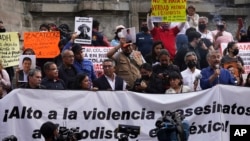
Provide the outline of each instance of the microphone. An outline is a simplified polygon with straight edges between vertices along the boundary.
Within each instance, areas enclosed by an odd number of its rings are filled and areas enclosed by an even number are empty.
[[[216,69],[220,69],[220,65],[218,64],[216,64],[215,67]],[[218,85],[220,83],[219,80],[219,74],[218,77]]]
[[[215,67],[216,69],[220,69],[220,65],[218,64],[216,64]],[[219,75],[218,76],[219,78]]]

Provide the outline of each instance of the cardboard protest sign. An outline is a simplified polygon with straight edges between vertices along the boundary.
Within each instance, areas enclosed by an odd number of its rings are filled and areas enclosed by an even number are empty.
[[[155,22],[185,22],[186,20],[186,0],[153,0],[151,1],[152,13],[152,21]]]
[[[93,65],[94,65],[94,69],[97,77],[99,77],[103,74],[102,63],[105,59],[108,59],[106,55],[109,50],[113,48],[114,47],[95,47],[87,46],[83,46],[84,58],[89,60],[92,61]]]
[[[7,32],[5,33],[0,33],[0,56],[2,60],[3,67],[9,67],[18,65],[19,60],[20,50],[18,34],[17,32]]]
[[[21,55],[19,58],[19,69],[23,69],[23,64],[22,66],[24,58],[30,58],[31,62],[31,64],[30,68],[33,69],[36,67],[36,56],[34,55]]]
[[[75,39],[75,43],[84,44],[91,44],[92,36],[92,28],[93,18],[91,17],[75,17],[75,32],[77,32],[78,36],[78,37],[79,38]]]
[[[53,31],[55,32],[25,32],[24,35],[24,49],[28,48],[32,48],[35,52],[37,58],[53,58],[59,55],[60,51],[58,45],[58,44],[60,40],[60,34],[61,33]]]

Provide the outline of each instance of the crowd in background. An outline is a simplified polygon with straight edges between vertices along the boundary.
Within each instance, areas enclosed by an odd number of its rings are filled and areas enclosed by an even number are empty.
[[[208,29],[208,25],[209,21],[207,17],[197,14],[194,6],[189,5],[187,9],[187,21],[180,23],[172,23],[166,22],[154,23],[150,17],[151,11],[147,14],[147,20],[142,22],[140,31],[136,35],[136,42],[132,43],[130,38],[125,36],[121,31],[127,28],[122,25],[118,25],[115,29],[115,34],[113,39],[109,42],[103,33],[99,32],[99,27],[100,23],[95,18],[93,21],[91,46],[112,47],[107,53],[107,58],[102,63],[103,75],[99,77],[96,76],[95,70],[92,62],[84,57],[83,45],[74,43],[75,39],[80,36],[76,33],[71,32],[67,24],[62,24],[58,26],[54,24],[43,24],[39,27],[39,31],[44,32],[48,32],[59,31],[61,36],[58,45],[61,52],[56,58],[50,58],[36,59],[36,65],[35,69],[31,69],[32,61],[27,57],[22,60],[23,69],[11,67],[3,68],[2,59],[0,59],[0,94],[2,98],[9,93],[12,89],[17,88],[72,90],[126,90],[144,93],[166,94],[190,92],[207,89],[219,84],[224,84],[250,87],[250,73],[244,81],[243,76],[245,72],[243,59],[238,55],[239,51],[238,42],[250,42],[250,27],[246,30],[241,22],[238,23],[238,28],[236,33],[227,32],[226,20],[221,19],[217,21],[214,29]],[[31,46],[22,51],[22,55],[36,55]],[[221,43],[227,43],[226,49],[221,54]],[[0,22],[0,32],[6,32],[2,22]],[[226,65],[232,61],[237,65]]]

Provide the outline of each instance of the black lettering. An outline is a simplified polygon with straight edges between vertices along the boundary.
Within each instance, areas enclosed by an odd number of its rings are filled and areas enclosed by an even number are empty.
[[[88,120],[90,117],[92,113],[91,111],[86,112],[88,111],[83,111],[83,113],[84,119]]]
[[[203,108],[201,107],[196,107],[194,111],[195,114],[197,115],[201,115],[203,110]]]
[[[57,119],[57,112],[52,110],[53,111],[49,111],[48,119]]]
[[[119,120],[120,118],[120,113],[116,111],[112,113],[112,119],[115,120]]]
[[[8,111],[6,108],[4,118],[3,117],[3,122],[7,122],[8,116],[9,109]]]
[[[72,120],[76,120],[77,118],[77,112],[75,111],[70,111],[69,114],[68,119]]]
[[[214,122],[213,129],[214,131],[218,131],[221,130],[221,123],[217,122],[215,124]]]
[[[232,110],[231,108],[231,114],[235,114],[236,113],[235,110],[237,107],[236,103],[231,106]]]
[[[33,139],[40,139],[41,137],[41,135],[40,130],[34,130],[32,136]]]
[[[196,133],[198,134],[203,133],[201,132],[206,133],[206,130],[205,129],[207,125],[206,124],[204,125],[198,125],[199,129],[200,130]]]
[[[35,110],[33,114],[33,117],[37,119],[40,119],[42,116],[42,112],[39,110]]]

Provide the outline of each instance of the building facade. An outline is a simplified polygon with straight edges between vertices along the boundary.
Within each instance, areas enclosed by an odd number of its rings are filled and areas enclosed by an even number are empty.
[[[72,31],[74,30],[74,16],[92,17],[96,19],[101,23],[100,27],[100,31],[104,33],[109,39],[112,39],[114,35],[115,27],[122,24],[127,27],[136,27],[136,30],[139,31],[141,21],[146,19],[146,15],[150,8],[151,0],[0,0],[0,18],[4,23],[5,26],[8,31],[16,31],[20,33],[27,31],[38,31],[39,25],[43,23],[54,23],[57,25],[63,24],[65,23],[69,25]],[[242,17],[244,20],[246,26],[250,25],[250,15],[249,17],[250,9],[250,0],[187,0],[188,5],[193,4],[196,8],[197,13],[201,16],[205,16],[209,17],[210,21],[210,30],[215,28],[214,24],[214,20],[222,17],[227,20],[228,26],[228,30],[234,33],[237,27],[237,18]]]

